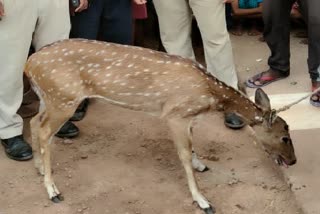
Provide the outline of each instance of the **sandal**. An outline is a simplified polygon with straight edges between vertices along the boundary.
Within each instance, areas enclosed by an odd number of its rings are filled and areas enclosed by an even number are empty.
[[[311,96],[310,99],[310,104],[316,107],[320,107],[320,92],[317,92],[317,93]],[[315,91],[318,87],[317,88],[317,83],[315,82],[314,84],[313,82],[312,91]]]
[[[285,75],[281,74],[276,74],[274,73],[277,72],[270,69],[268,70],[255,75],[246,81],[246,83],[247,87],[252,88],[258,88],[263,87],[271,83],[285,78],[289,76],[289,72],[288,71]],[[258,84],[256,83],[259,82]]]

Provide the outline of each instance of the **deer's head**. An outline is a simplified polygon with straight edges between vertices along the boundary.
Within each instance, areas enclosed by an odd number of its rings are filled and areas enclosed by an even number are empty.
[[[270,102],[269,98],[262,89],[257,89],[255,95],[255,103],[260,106],[263,112],[263,117],[255,119],[260,120],[260,124],[253,126],[257,137],[264,147],[266,152],[280,165],[286,166],[296,164],[296,157],[294,152],[294,148],[291,140],[289,131],[289,127],[285,121],[280,117],[276,115],[276,111],[271,109]]]

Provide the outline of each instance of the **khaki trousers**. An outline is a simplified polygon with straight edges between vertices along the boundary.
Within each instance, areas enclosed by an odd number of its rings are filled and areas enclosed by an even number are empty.
[[[22,118],[16,113],[21,104],[23,93],[23,70],[31,43],[32,42],[37,51],[42,47],[58,40],[64,39],[69,37],[70,26],[69,9],[69,0],[0,0],[4,3],[5,11],[5,15],[0,22],[0,139],[7,139],[22,134],[23,122]]]
[[[237,89],[237,84],[238,80],[234,65],[232,49],[229,35],[226,28],[225,11],[225,5],[222,0],[153,0],[158,16],[160,27],[161,40],[166,50],[169,54],[173,54],[188,58],[195,59],[194,51],[193,51],[191,39],[191,33],[192,13],[193,13],[197,21],[201,34],[203,40],[207,70],[220,80]]]

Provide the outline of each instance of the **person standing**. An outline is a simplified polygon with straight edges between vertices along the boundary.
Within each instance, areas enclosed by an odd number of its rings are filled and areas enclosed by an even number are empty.
[[[235,68],[231,44],[228,32],[226,27],[225,10],[225,3],[221,0],[153,0],[158,16],[160,28],[160,34],[163,45],[168,53],[195,60],[195,57],[192,45],[191,36],[192,17],[194,15],[199,27],[204,45],[205,59],[207,66],[207,70],[217,78],[233,88],[238,89],[238,80]],[[245,125],[242,120],[234,113],[226,115],[225,122],[226,125],[231,128],[241,128]]]
[[[31,159],[33,156],[31,147],[24,139],[22,134],[23,128],[23,119],[16,113],[22,101],[23,93],[23,73],[24,65],[27,59],[28,53],[31,42],[37,51],[43,47],[58,40],[69,38],[70,25],[69,10],[69,1],[63,0],[21,0],[17,1],[7,0],[0,0],[0,15],[1,19],[0,24],[0,95],[0,138],[6,153],[9,158],[20,161]],[[78,134],[78,128],[71,123],[67,123],[63,132],[59,131],[61,136],[66,136]]]
[[[94,40],[98,39],[103,41],[129,45],[133,44],[133,31],[132,8],[132,4],[131,0],[94,0],[89,2],[90,4],[86,10],[80,11],[76,10],[71,16],[71,29],[70,38],[80,38]],[[85,99],[79,106],[70,121],[78,121],[83,119],[86,113],[89,104],[89,100]],[[135,4],[143,4],[144,0],[135,0]],[[88,0],[82,0],[85,1],[88,5]]]
[[[263,19],[265,24],[264,37],[271,51],[271,55],[268,60],[269,70],[259,73],[248,79],[246,83],[249,88],[256,88],[263,87],[271,83],[287,77],[290,75],[290,17],[291,9],[296,0],[264,0],[263,15]],[[299,4],[301,7],[301,11],[308,26],[308,35],[309,39],[308,48],[308,64],[309,74],[311,81],[311,90],[313,91],[320,87],[320,15],[319,11],[320,5],[320,0],[299,0]],[[320,107],[320,93],[316,93],[310,97],[310,103],[316,107]]]

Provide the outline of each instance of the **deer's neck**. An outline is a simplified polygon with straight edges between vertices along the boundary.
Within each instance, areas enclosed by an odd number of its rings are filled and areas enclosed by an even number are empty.
[[[263,117],[263,113],[262,109],[258,106],[245,95],[238,91],[220,82],[218,82],[218,84],[214,86],[214,97],[218,98],[219,102],[218,100],[217,108],[224,111],[225,112],[233,112],[238,114],[242,116],[244,120],[246,120],[247,124],[251,125],[252,126],[258,123],[257,120],[258,116],[259,118]]]

